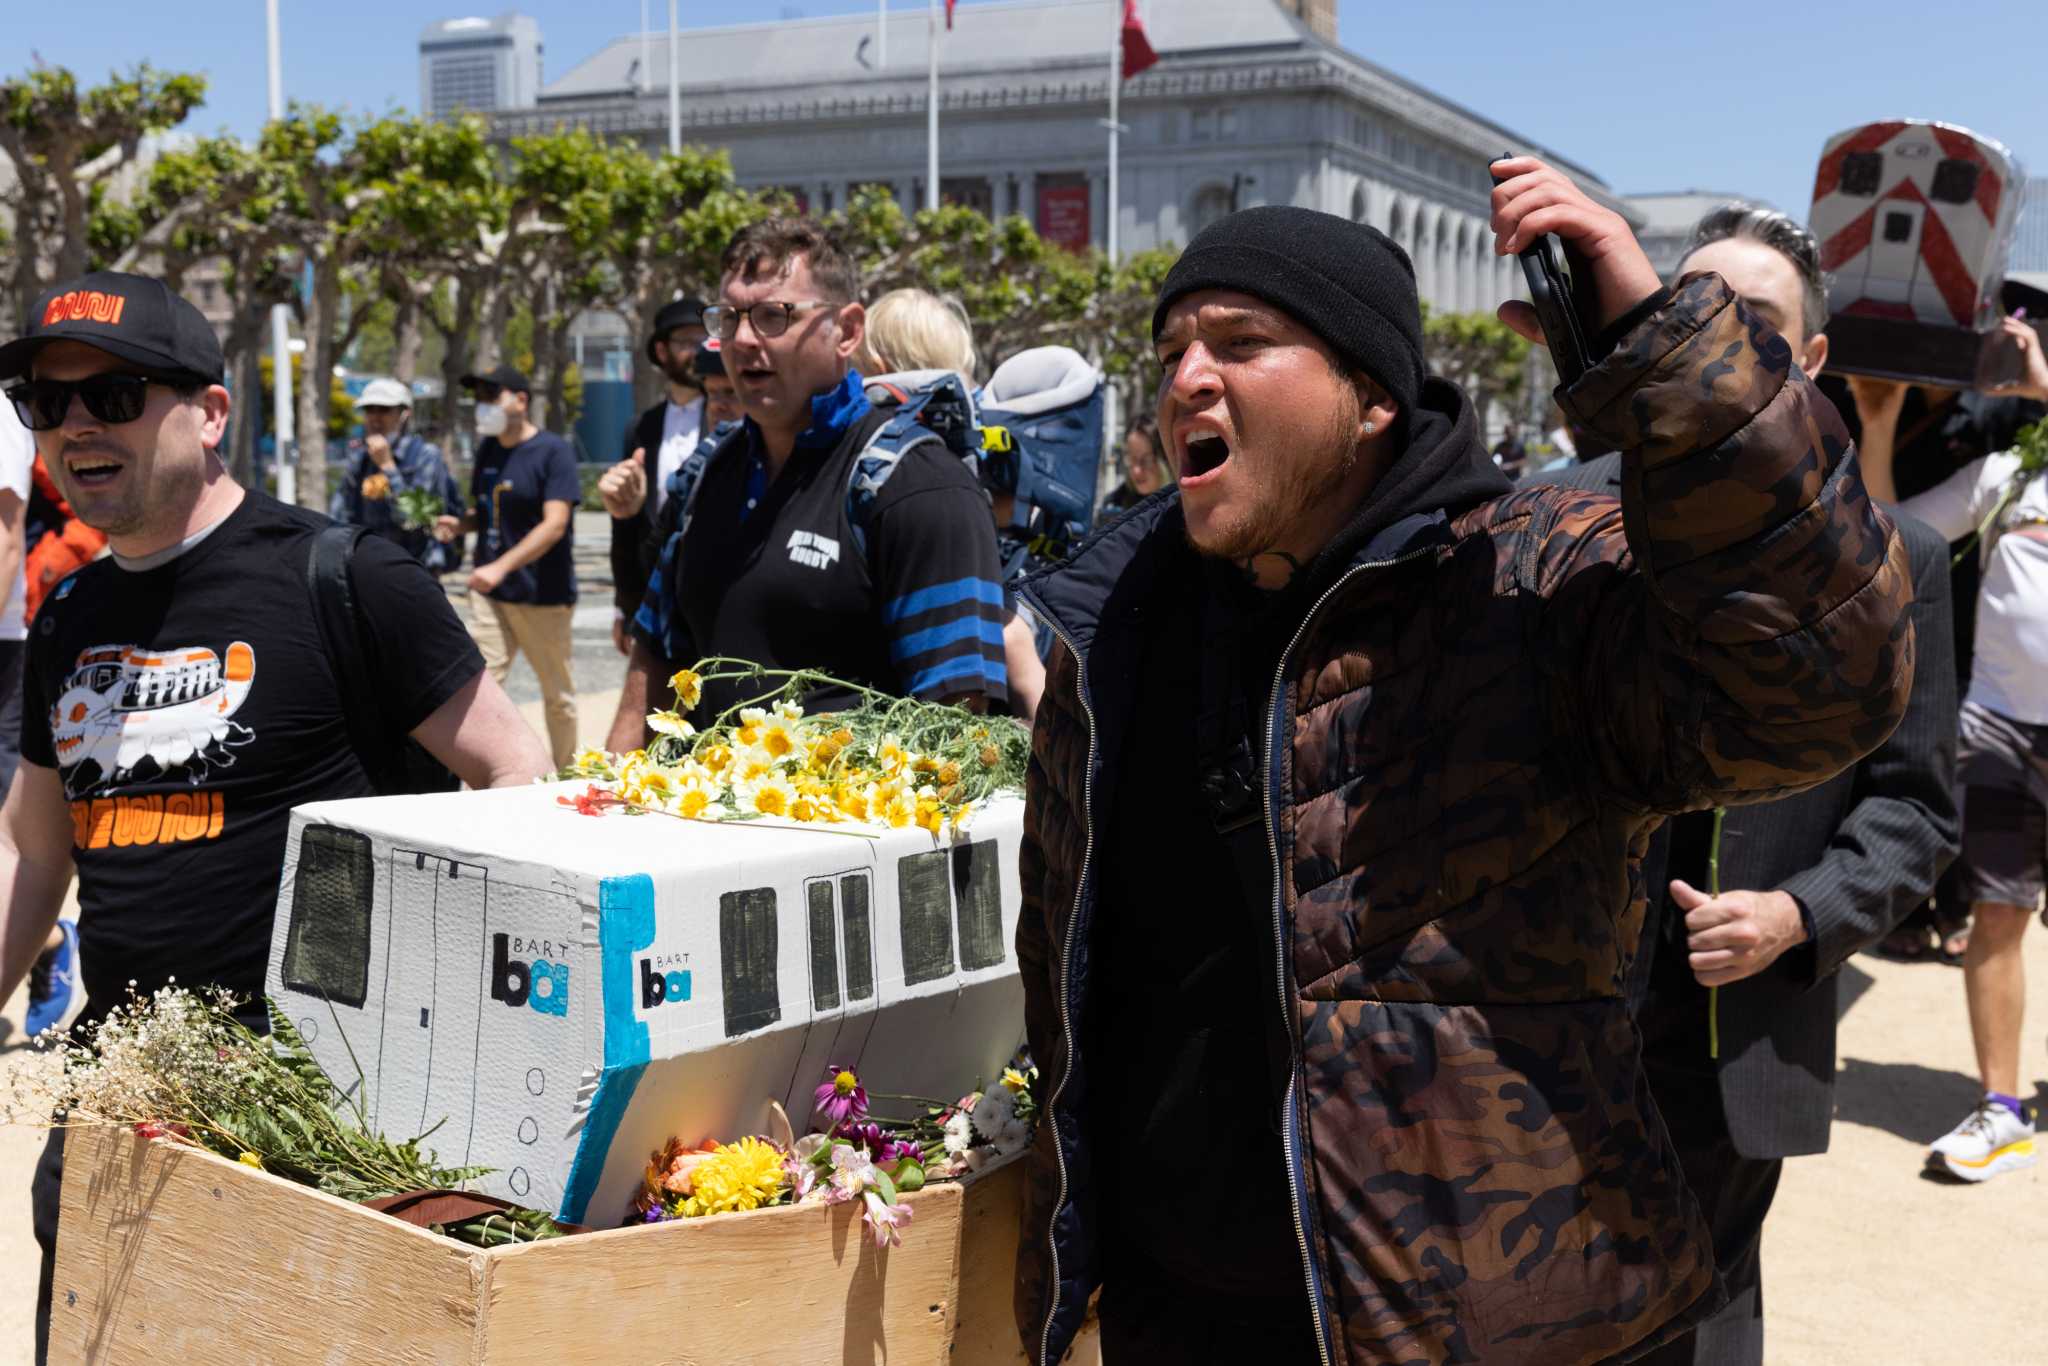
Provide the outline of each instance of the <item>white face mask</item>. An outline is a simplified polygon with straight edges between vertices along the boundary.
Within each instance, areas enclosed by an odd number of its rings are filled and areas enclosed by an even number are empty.
[[[505,409],[497,403],[479,403],[475,407],[475,428],[480,435],[487,437],[494,437],[504,432],[508,424],[508,416]]]

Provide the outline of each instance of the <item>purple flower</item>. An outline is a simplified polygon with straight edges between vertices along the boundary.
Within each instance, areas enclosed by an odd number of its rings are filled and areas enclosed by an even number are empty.
[[[874,1155],[878,1165],[887,1167],[905,1159],[922,1164],[923,1152],[921,1145],[912,1140],[896,1139],[884,1142]]]
[[[852,1070],[835,1066],[828,1068],[825,1083],[816,1088],[814,1095],[816,1113],[824,1118],[830,1126],[836,1127],[863,1120],[867,1113],[867,1094]]]
[[[878,1158],[887,1138],[880,1125],[870,1122],[850,1122],[839,1126],[833,1135],[866,1150],[870,1155]]]

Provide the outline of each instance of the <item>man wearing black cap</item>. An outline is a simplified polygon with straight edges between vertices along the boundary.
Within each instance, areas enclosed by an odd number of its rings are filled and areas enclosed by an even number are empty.
[[[107,533],[111,556],[80,569],[49,593],[32,632],[24,686],[21,766],[0,813],[0,998],[14,991],[54,921],[75,864],[88,1022],[135,990],[145,996],[172,979],[193,989],[216,983],[252,1002],[261,994],[290,811],[307,802],[372,794],[368,766],[351,744],[347,695],[323,642],[307,589],[308,552],[325,519],[236,484],[216,454],[231,410],[217,338],[198,310],[152,278],[101,271],[60,287],[38,302],[24,335],[0,348],[0,380],[65,498],[83,521]],[[544,770],[545,755],[478,655],[433,578],[394,544],[374,536],[359,543],[351,563],[364,650],[392,745],[408,734],[474,787],[528,782]],[[44,1254],[38,1333],[45,1336],[62,1152],[57,1129],[36,1172],[33,1215]]]
[[[536,427],[528,417],[532,385],[521,371],[505,364],[488,373],[465,375],[459,383],[476,397],[475,428],[484,439],[476,449],[472,477],[472,507],[465,515],[440,517],[435,535],[446,542],[470,530],[478,533],[476,567],[469,576],[471,627],[489,670],[501,686],[518,654],[525,652],[541,686],[550,753],[557,768],[569,763],[577,743],[572,624],[577,591],[573,554],[573,513],[582,496],[574,451],[563,437]]]
[[[705,337],[703,300],[687,298],[671,301],[658,312],[646,349],[647,358],[667,379],[667,396],[641,414],[627,440],[627,455],[600,478],[598,490],[612,518],[610,558],[615,584],[614,642],[622,655],[631,654],[628,625],[640,602],[662,543],[657,531],[667,483],[714,425],[706,420],[705,401],[696,361]]]
[[[1508,489],[1462,392],[1425,372],[1414,272],[1401,249],[1371,227],[1298,208],[1232,214],[1198,235],[1167,277],[1154,316],[1160,434],[1180,479],[1020,592],[1057,637],[1034,735],[1017,949],[1041,1111],[1021,1240],[1016,1309],[1027,1353],[1044,1366],[1063,1356],[1097,1287],[1107,1356],[1149,1362],[1591,1362],[1630,1354],[1681,1331],[1718,1304],[1711,1240],[1645,1087],[1623,983],[1643,922],[1641,849],[1665,813],[1764,797],[1821,781],[1880,743],[1902,714],[1913,661],[1906,564],[1892,528],[1865,495],[1832,410],[1718,276],[1664,290],[1624,221],[1534,159],[1507,159],[1492,200],[1498,252],[1558,234],[1580,255],[1596,364],[1558,397],[1575,420],[1626,452],[1621,495]],[[1511,303],[1502,320],[1535,335],[1531,309]]]

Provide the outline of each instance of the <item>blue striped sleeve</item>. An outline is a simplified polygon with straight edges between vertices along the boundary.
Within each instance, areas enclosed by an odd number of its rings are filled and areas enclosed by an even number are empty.
[[[980,603],[1001,609],[1005,603],[1001,583],[977,577],[970,577],[921,588],[891,600],[882,608],[881,619],[885,625],[894,625],[912,616],[967,603]]]

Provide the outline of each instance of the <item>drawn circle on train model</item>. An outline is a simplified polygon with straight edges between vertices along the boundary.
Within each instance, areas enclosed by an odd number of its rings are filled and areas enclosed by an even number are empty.
[[[311,1017],[303,1017],[298,1022],[298,1030],[303,1040],[309,1043],[313,1042],[318,1036],[318,1028],[316,1023]]]
[[[507,1184],[515,1196],[524,1197],[530,1189],[530,1178],[524,1167],[513,1167],[507,1176]]]
[[[518,1140],[524,1145],[531,1146],[537,1142],[539,1135],[539,1129],[536,1118],[529,1116],[522,1119],[517,1132]]]
[[[530,1094],[537,1097],[542,1095],[544,1087],[544,1073],[542,1069],[535,1067],[528,1070],[526,1076],[526,1085]]]

